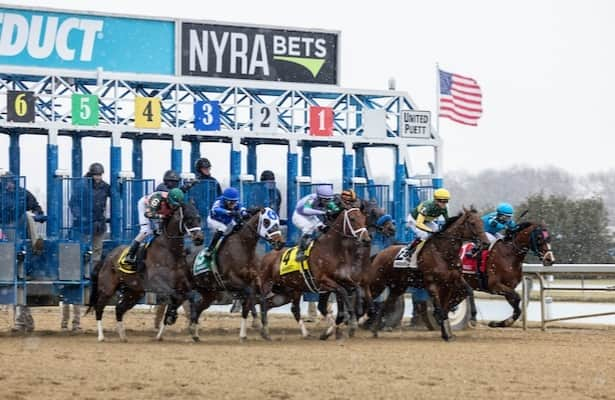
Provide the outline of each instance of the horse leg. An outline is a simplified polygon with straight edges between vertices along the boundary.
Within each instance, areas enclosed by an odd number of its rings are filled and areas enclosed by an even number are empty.
[[[214,300],[216,296],[216,292],[210,292],[202,290],[199,290],[200,298],[198,302],[193,299],[193,303],[191,304],[190,317],[190,321],[189,332],[194,342],[198,342],[200,341],[198,321],[202,312],[209,307],[209,306]]]
[[[520,317],[521,313],[521,309],[519,306],[521,299],[515,290],[505,286],[501,285],[499,290],[495,293],[502,294],[513,309],[513,313],[511,317],[501,321],[493,321],[489,322],[488,326],[493,328],[494,327],[510,327]]]
[[[242,305],[242,316],[240,326],[240,342],[242,343],[247,340],[247,320],[248,316],[253,308],[254,300],[254,291],[252,287],[247,287],[243,289],[241,297]]]
[[[120,286],[120,293],[118,301],[115,309],[116,311],[117,330],[119,335],[122,342],[126,342],[127,340],[125,332],[125,328],[123,322],[123,315],[135,305],[138,301],[144,294],[144,291],[139,290],[135,292],[130,290],[129,288],[124,285]]]
[[[98,336],[97,341],[101,342],[105,340],[103,329],[102,319],[105,307],[111,296],[109,296],[105,293],[99,291],[97,298],[95,306],[95,311],[97,326]]]
[[[167,325],[172,325],[176,322],[177,316],[177,310],[182,303],[184,299],[173,295],[170,298],[170,304],[167,305],[164,319],[162,324],[159,325],[159,329],[156,336],[156,340],[161,341],[163,340],[163,334]]]
[[[300,328],[302,337],[304,339],[309,337],[309,333],[301,316],[301,301],[302,291],[294,291],[292,297],[291,311]]]
[[[360,291],[362,290],[357,286],[352,289],[350,296],[350,306],[348,310],[349,314],[349,321],[348,336],[352,338],[355,334],[357,327],[358,329],[357,315],[359,315],[358,309],[362,311],[361,298]]]
[[[454,335],[452,334],[452,330],[450,326],[450,322],[448,319],[448,310],[443,308],[443,304],[439,288],[434,284],[430,284],[427,289],[429,293],[432,298],[434,306],[434,316],[438,322],[440,326],[441,330],[441,337],[446,341],[454,340]]]
[[[464,278],[463,282],[467,293],[469,305],[470,305],[470,317],[469,326],[473,328],[476,327],[477,323],[477,310],[475,302],[474,291],[472,287],[471,287]]]

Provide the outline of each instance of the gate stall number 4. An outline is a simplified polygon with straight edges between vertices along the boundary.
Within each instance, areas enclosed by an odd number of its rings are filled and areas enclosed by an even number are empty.
[[[135,97],[135,127],[140,128],[144,128],[159,129],[161,126],[161,103],[159,98],[149,97]]]
[[[262,104],[255,104],[253,107],[253,131],[270,132],[277,132],[278,124],[278,114],[276,106],[272,105]]]

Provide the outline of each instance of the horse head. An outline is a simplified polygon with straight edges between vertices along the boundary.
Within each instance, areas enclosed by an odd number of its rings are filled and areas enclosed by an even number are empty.
[[[550,244],[551,238],[549,232],[544,224],[531,222],[523,222],[513,231],[511,233],[513,245],[523,251],[529,250],[540,259],[544,266],[551,266],[556,261]]]
[[[391,237],[395,235],[396,231],[396,227],[391,215],[388,214],[373,201],[361,201],[361,208],[363,212],[367,217],[367,229],[370,231],[375,231],[379,232],[386,237]]]
[[[490,243],[484,231],[484,224],[478,212],[474,207],[470,207],[470,209],[463,207],[463,211],[456,216],[448,219],[440,232],[443,234],[451,235],[456,239],[460,239],[464,241],[481,241],[484,248],[488,248]]]
[[[336,216],[330,227],[334,230],[340,232],[344,238],[352,238],[365,244],[372,242],[367,227],[366,222],[367,218],[360,208],[354,207],[355,208],[344,209]]]
[[[186,233],[190,234],[192,242],[197,246],[201,245],[204,240],[204,235],[201,226],[201,218],[195,206],[191,202],[187,201],[181,206],[176,209],[166,224],[166,233],[169,238],[182,238]]]
[[[272,209],[268,207],[264,207],[256,212],[251,219],[253,218],[258,220],[256,231],[259,236],[264,239],[272,245],[274,249],[279,250],[285,245],[284,240],[281,232],[279,215]]]

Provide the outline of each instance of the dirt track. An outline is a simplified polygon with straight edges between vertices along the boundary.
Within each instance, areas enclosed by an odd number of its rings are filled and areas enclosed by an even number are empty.
[[[436,332],[402,330],[383,334],[375,340],[362,330],[356,338],[339,341],[302,340],[291,317],[273,315],[271,322],[273,342],[264,342],[255,330],[249,330],[250,340],[245,345],[238,342],[239,319],[234,315],[210,315],[202,324],[201,343],[192,343],[182,331],[184,320],[179,320],[162,343],[153,341],[152,313],[133,311],[126,318],[129,342],[120,344],[114,329],[113,312],[108,311],[105,320],[107,343],[97,343],[94,317],[83,318],[84,333],[75,335],[59,332],[59,314],[56,308],[39,308],[32,311],[38,328],[33,335],[22,336],[9,333],[7,312],[0,313],[0,398],[5,400],[28,399],[161,399],[165,398],[236,399],[360,399],[615,399],[615,329],[550,329],[546,333],[534,328],[525,332],[517,328],[503,330],[480,327],[476,330],[460,332],[454,343],[443,343]],[[323,326],[312,323],[307,325],[316,337]]]

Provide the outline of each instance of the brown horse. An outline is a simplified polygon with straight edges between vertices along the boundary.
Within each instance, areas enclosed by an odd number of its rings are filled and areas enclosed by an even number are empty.
[[[174,211],[170,217],[162,220],[160,227],[161,233],[155,237],[149,246],[142,261],[144,266],[143,272],[127,273],[120,269],[119,261],[127,246],[116,247],[102,260],[97,264],[92,272],[92,285],[89,304],[86,314],[93,308],[96,313],[98,332],[98,341],[104,341],[102,318],[105,307],[114,294],[118,293],[118,300],[115,308],[118,332],[121,340],[127,341],[122,316],[140,300],[147,290],[170,298],[171,303],[167,309],[166,317],[157,334],[157,339],[161,340],[165,325],[174,324],[177,314],[177,309],[185,299],[189,297],[190,287],[185,264],[184,235],[189,233],[195,246],[202,244],[204,237],[201,228],[201,219],[194,206],[188,201]]]
[[[366,216],[366,221],[367,229],[372,239],[377,232],[387,238],[392,237],[396,234],[396,227],[390,215],[383,209],[377,206],[377,202],[361,199],[357,202],[349,206],[358,206]],[[351,272],[353,280],[358,283],[363,280],[362,275],[368,271],[371,264],[370,254],[372,249],[369,245],[367,246],[360,246],[356,249],[355,256],[351,261]],[[352,289],[350,294],[350,301],[352,306],[348,311],[350,314],[350,323],[349,336],[353,337],[357,326],[357,316],[363,314],[363,297],[361,288],[358,286]],[[320,292],[319,296],[318,309],[325,319],[327,316],[328,310],[327,306],[329,298],[332,292]]]
[[[473,289],[499,295],[504,296],[513,309],[513,316],[501,321],[493,321],[489,322],[489,327],[509,327],[521,316],[521,310],[519,306],[521,299],[515,290],[523,278],[522,263],[529,250],[538,257],[546,267],[554,264],[555,258],[551,248],[549,232],[544,225],[534,222],[522,222],[516,229],[509,231],[504,238],[493,243],[490,249],[482,251],[488,254],[482,256],[486,267],[484,273],[478,274],[473,271],[469,274],[464,268],[464,278]],[[473,293],[470,297],[470,305],[472,312],[472,321],[476,323],[476,310]]]
[[[458,304],[468,293],[468,285],[463,279],[459,257],[459,249],[464,241],[480,241],[484,244],[489,243],[483,228],[483,222],[475,209],[464,209],[462,214],[448,219],[440,232],[435,233],[427,239],[417,255],[417,268],[394,268],[394,262],[398,254],[404,246],[400,245],[391,246],[375,256],[368,272],[364,275],[364,279],[361,283],[364,289],[367,303],[373,311],[373,298],[377,296],[388,286],[390,292],[388,298],[376,314],[372,327],[372,331],[375,337],[381,324],[383,310],[387,309],[405,292],[408,287],[425,288],[432,297],[434,305],[434,314],[441,328],[441,334],[443,339],[448,341],[454,339],[448,318],[448,314],[451,308]]]
[[[193,289],[199,292],[201,299],[195,303],[191,310],[190,332],[194,341],[199,341],[198,322],[200,315],[216,298],[222,291],[230,291],[238,294],[242,302],[242,317],[240,329],[240,341],[245,341],[247,337],[247,317],[255,302],[255,294],[258,258],[255,253],[257,243],[260,238],[267,240],[274,248],[279,249],[285,244],[280,229],[280,222],[278,214],[269,207],[252,211],[252,215],[244,222],[240,221],[233,232],[221,243],[217,252],[216,269],[212,268],[206,272],[194,276],[190,267],[191,282]],[[187,263],[191,268],[200,252],[199,248],[187,257]]]
[[[300,327],[303,338],[309,335],[301,318],[300,307],[300,302],[302,294],[307,291],[315,292],[322,291],[336,293],[338,304],[338,315],[334,325],[333,318],[329,318],[330,327],[321,335],[321,339],[325,339],[331,335],[335,326],[338,339],[342,334],[340,328],[341,323],[345,321],[344,309],[350,308],[348,296],[348,290],[355,287],[357,283],[352,279],[351,266],[357,244],[361,245],[368,244],[371,240],[366,228],[366,217],[359,208],[351,208],[342,210],[328,226],[328,230],[315,240],[308,259],[309,269],[303,272],[295,271],[280,275],[280,269],[282,258],[286,250],[273,251],[265,255],[261,261],[261,266],[259,276],[259,285],[261,297],[261,337],[270,340],[267,318],[268,308],[277,307],[292,302],[291,310]]]

